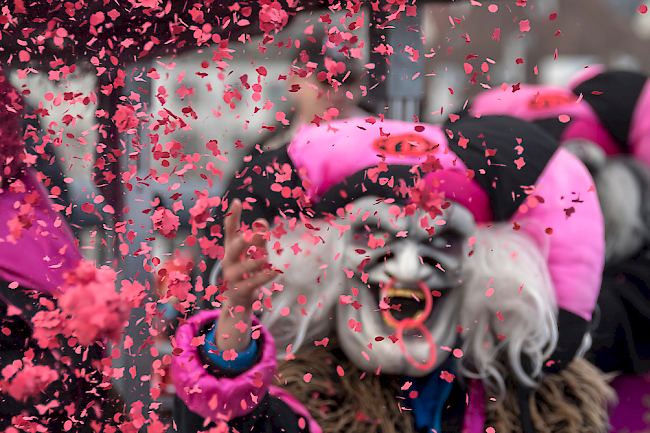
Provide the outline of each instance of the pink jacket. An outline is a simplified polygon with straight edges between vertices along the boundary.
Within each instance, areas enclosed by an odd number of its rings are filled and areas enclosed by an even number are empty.
[[[30,168],[20,180],[0,193],[0,279],[10,282],[18,282],[22,288],[34,289],[49,295],[65,285],[65,272],[72,270],[82,258],[76,247],[76,241],[66,222],[60,214],[54,210],[43,185],[36,179],[36,174]],[[20,223],[20,218],[31,223],[30,226]]]
[[[259,362],[250,369],[235,378],[217,377],[205,369],[199,349],[199,344],[211,344],[207,342],[202,343],[197,337],[202,326],[208,323],[214,323],[220,315],[220,310],[211,310],[194,317],[178,329],[175,340],[176,348],[182,349],[182,353],[172,358],[171,373],[177,394],[185,403],[189,409],[203,417],[214,421],[223,420],[227,421],[250,413],[267,392],[273,397],[282,399],[297,414],[304,417],[311,433],[321,433],[321,428],[313,419],[306,408],[293,396],[281,388],[271,385],[277,369],[275,342],[271,334],[261,327],[261,344],[262,356]],[[253,326],[259,325],[259,321],[254,319]]]
[[[274,338],[263,327],[259,328],[261,332],[261,347],[262,353],[259,362],[243,373],[233,378],[217,377],[205,368],[199,348],[199,344],[210,344],[201,340],[198,334],[205,324],[214,323],[220,314],[220,310],[211,310],[199,314],[177,329],[175,343],[176,349],[182,349],[181,354],[172,358],[171,373],[177,394],[192,411],[203,417],[216,422],[220,420],[226,421],[249,414],[267,393],[272,397],[280,399],[285,403],[298,415],[305,419],[310,433],[321,433],[322,429],[299,401],[284,389],[271,385],[277,369],[277,364]],[[483,409],[484,392],[479,381],[470,381],[470,395],[462,430],[463,433],[478,433],[484,431],[485,413]],[[253,326],[259,325],[258,321],[254,319]]]

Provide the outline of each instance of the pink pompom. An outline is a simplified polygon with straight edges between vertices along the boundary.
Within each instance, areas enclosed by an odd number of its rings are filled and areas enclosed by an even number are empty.
[[[76,337],[81,345],[86,346],[90,345],[99,339],[106,337],[114,341],[119,341],[125,322],[128,318],[129,309],[115,289],[116,272],[107,266],[98,269],[88,262],[82,261],[75,271],[68,276],[69,285],[66,289],[64,294],[59,297],[58,303],[61,311],[69,317],[66,326],[68,334]]]
[[[116,292],[116,272],[107,265],[98,270],[91,262],[81,261],[73,272],[66,274],[67,283],[64,293],[58,296],[58,308],[54,309],[54,303],[49,307],[49,311],[40,311],[33,316],[34,336],[41,348],[52,348],[58,344],[57,336],[75,337],[81,346],[88,346],[107,337],[116,342],[120,340],[125,323],[129,318],[130,307],[138,307],[146,295],[144,288],[140,283],[122,282],[122,293]]]
[[[24,402],[31,397],[35,397],[47,389],[47,387],[59,377],[58,372],[45,365],[35,365],[27,364],[15,374],[12,379],[8,380],[6,378],[1,381],[2,390],[7,393],[16,400]],[[3,369],[3,374],[7,372]]]

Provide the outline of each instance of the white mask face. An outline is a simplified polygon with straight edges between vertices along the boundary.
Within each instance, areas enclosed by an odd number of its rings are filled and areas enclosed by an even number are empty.
[[[464,207],[454,202],[434,219],[426,212],[417,209],[414,215],[405,216],[403,207],[378,201],[377,197],[365,197],[354,202],[353,209],[346,215],[351,227],[346,233],[345,248],[342,259],[349,276],[351,270],[355,274],[347,280],[348,294],[358,293],[356,300],[363,306],[339,304],[337,308],[337,329],[340,344],[348,357],[364,370],[375,371],[380,368],[383,373],[416,376],[423,376],[436,369],[446,358],[449,352],[439,348],[453,345],[457,338],[457,315],[462,293],[463,265],[469,252],[468,241],[476,226],[473,215]],[[409,363],[398,342],[391,341],[399,334],[397,322],[406,319],[423,323],[419,326],[405,326],[403,332],[403,346],[417,364],[431,360],[431,347],[421,328],[424,327],[435,341],[437,355],[435,364],[417,367]],[[426,289],[433,293],[431,314],[426,314]]]

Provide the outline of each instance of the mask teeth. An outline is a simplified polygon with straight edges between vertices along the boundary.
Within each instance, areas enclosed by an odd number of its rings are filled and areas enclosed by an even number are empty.
[[[390,287],[385,293],[385,297],[393,297],[412,298],[414,294],[420,302],[424,299],[424,294],[421,289],[410,289],[395,287]]]
[[[382,319],[387,326],[393,329],[397,329],[397,326],[393,323],[389,322],[384,315],[382,315]],[[425,310],[418,310],[412,318],[413,319],[415,319],[425,312],[423,311]],[[415,326],[406,326],[403,328],[407,330],[409,329],[413,329],[417,327]]]

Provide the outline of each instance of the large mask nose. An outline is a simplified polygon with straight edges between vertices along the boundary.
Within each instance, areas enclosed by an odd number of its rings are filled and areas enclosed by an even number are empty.
[[[397,245],[393,245],[391,249],[392,257],[386,261],[384,269],[388,276],[395,279],[400,282],[410,284],[415,284],[419,282],[428,280],[431,276],[433,271],[431,267],[423,264],[419,255],[419,249],[417,244],[409,241],[405,241]]]

